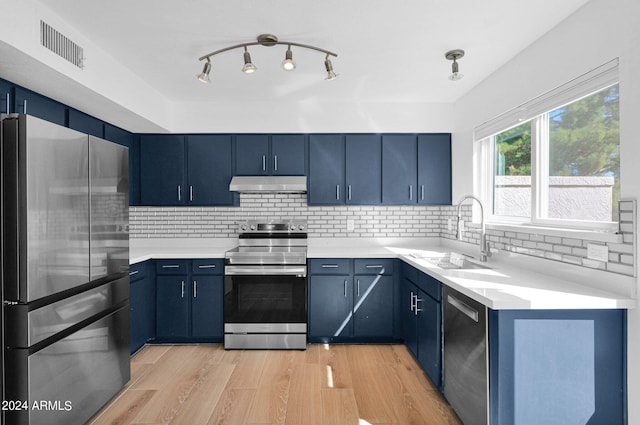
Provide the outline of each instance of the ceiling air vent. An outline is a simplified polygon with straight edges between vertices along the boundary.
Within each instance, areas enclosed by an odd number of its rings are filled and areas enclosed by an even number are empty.
[[[40,25],[40,31],[41,45],[52,51],[74,65],[82,69],[83,67],[83,48],[75,43],[45,22],[41,20]]]

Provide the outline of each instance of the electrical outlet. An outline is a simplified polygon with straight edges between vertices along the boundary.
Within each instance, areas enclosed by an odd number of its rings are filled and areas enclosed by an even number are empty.
[[[604,262],[608,262],[608,246],[604,245],[592,244],[587,244],[587,258]]]
[[[353,219],[347,219],[347,231],[349,232],[353,232],[355,228],[355,224]]]

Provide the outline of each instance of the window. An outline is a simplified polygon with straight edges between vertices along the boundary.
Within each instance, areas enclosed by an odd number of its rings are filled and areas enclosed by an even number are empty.
[[[484,200],[489,206],[489,221],[595,229],[616,229],[620,194],[619,90],[616,67],[608,67],[603,78],[602,71],[581,80],[580,84],[571,84],[569,88],[562,87],[489,123],[476,130],[476,138],[480,143],[481,170],[485,187],[481,190]],[[484,137],[483,133],[493,133]]]

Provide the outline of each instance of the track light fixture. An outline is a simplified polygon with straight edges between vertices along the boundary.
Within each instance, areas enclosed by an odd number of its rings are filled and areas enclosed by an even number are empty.
[[[455,49],[445,53],[445,58],[452,61],[452,74],[448,78],[453,81],[459,80],[465,76],[461,73],[459,71],[457,60],[458,59],[462,58],[465,54],[464,50],[459,49]]]
[[[209,58],[207,58],[207,61],[204,66],[202,73],[198,74],[197,76],[198,80],[204,83],[209,83],[210,81],[209,75],[211,70],[211,63]]]
[[[199,58],[200,61],[206,60],[204,67],[203,72],[197,76],[198,80],[207,83],[210,81],[209,76],[211,69],[211,57],[227,51],[242,48],[244,49],[244,64],[242,71],[246,73],[254,73],[258,68],[252,63],[250,54],[247,48],[249,46],[259,45],[269,47],[277,45],[286,45],[287,49],[285,53],[285,58],[282,63],[283,70],[291,71],[296,68],[296,64],[293,59],[293,53],[291,49],[292,46],[318,51],[326,54],[325,63],[325,67],[327,74],[326,80],[334,80],[338,75],[334,72],[329,56],[337,57],[337,54],[324,49],[309,45],[292,42],[279,41],[275,35],[269,34],[262,34],[257,37],[257,41],[253,42],[238,44],[215,51],[205,55]]]
[[[257,67],[252,63],[250,54],[248,51],[246,45],[244,48],[244,64],[242,70],[245,73],[252,73],[256,71]]]

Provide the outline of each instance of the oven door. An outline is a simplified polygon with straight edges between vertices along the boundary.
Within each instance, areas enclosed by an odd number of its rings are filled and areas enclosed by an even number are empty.
[[[306,265],[300,266],[245,266],[225,266],[225,296],[224,300],[225,348],[306,348],[307,316],[307,272]]]

